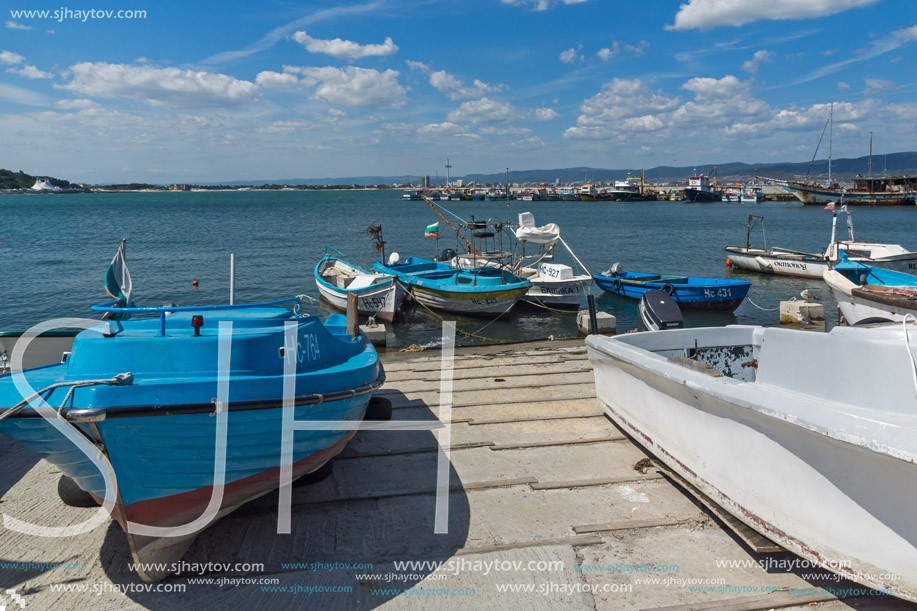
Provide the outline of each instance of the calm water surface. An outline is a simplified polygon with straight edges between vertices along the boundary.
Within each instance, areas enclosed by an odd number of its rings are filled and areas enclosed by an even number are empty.
[[[137,305],[228,303],[229,253],[236,253],[236,301],[242,303],[305,294],[317,299],[307,308],[323,316],[334,311],[318,299],[312,270],[328,245],[345,252],[352,262],[368,268],[377,257],[365,232],[371,221],[382,224],[388,252],[429,257],[435,255],[435,240],[423,237],[424,227],[438,219],[424,202],[402,202],[400,191],[250,192],[38,195],[0,195],[0,330],[22,329],[52,317],[90,316],[89,306],[107,299],[102,280],[121,238],[127,238],[128,261]],[[563,237],[593,274],[601,272],[617,261],[632,271],[748,279],[752,286],[748,299],[732,314],[684,311],[688,326],[778,323],[777,305],[808,287],[817,293],[831,319],[836,305],[823,282],[733,271],[726,268],[724,246],[744,245],[748,213],[764,215],[768,245],[813,252],[824,250],[830,238],[831,213],[820,208],[783,204],[544,202],[442,202],[462,218],[514,220],[521,211],[533,211],[537,224],[558,223]],[[515,309],[479,334],[500,341],[577,335],[574,315]],[[857,238],[901,244],[916,249],[917,207],[853,210]],[[408,323],[394,326],[389,347],[437,343],[439,319],[419,311]],[[617,316],[619,333],[638,326],[636,303],[593,289],[599,308]],[[488,321],[458,318],[458,328],[473,333]],[[762,233],[756,228],[752,245],[762,245]],[[440,240],[440,249],[455,244],[452,238]],[[483,341],[459,335],[460,343]],[[573,263],[565,253],[558,256],[560,262]]]

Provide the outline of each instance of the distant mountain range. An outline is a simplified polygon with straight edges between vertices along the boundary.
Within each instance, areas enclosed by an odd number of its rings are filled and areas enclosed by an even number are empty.
[[[514,183],[531,182],[553,183],[557,178],[563,183],[590,181],[612,181],[642,174],[643,169],[606,169],[587,167],[575,167],[562,169],[545,169],[509,171],[509,180]],[[828,175],[828,159],[816,160],[810,167],[809,162],[788,162],[749,164],[737,162],[715,164],[719,178],[754,176],[755,170],[769,174],[805,175],[808,171],[812,175]],[[420,184],[423,177],[415,175],[397,176],[363,176],[328,178],[295,178],[225,182],[213,183],[236,186],[272,184],[293,185],[337,185]],[[889,174],[917,174],[917,152],[900,152],[886,155],[873,155],[872,170],[874,175]],[[714,164],[693,166],[661,166],[645,169],[646,180],[657,182],[667,180],[682,181],[695,172],[710,174],[713,170]],[[839,177],[847,177],[859,174],[866,175],[868,171],[869,156],[855,158],[833,159],[831,172]],[[461,180],[466,184],[473,181],[479,183],[504,183],[507,178],[505,171],[491,174],[472,174],[450,177],[451,181]],[[431,177],[431,183],[445,184],[445,176]]]

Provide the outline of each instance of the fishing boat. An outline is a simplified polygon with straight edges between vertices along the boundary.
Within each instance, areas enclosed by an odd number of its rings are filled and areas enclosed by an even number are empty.
[[[688,178],[688,185],[684,190],[685,200],[692,203],[701,202],[712,202],[721,201],[722,195],[716,188],[717,180],[715,177],[716,167],[714,166],[712,179],[706,175],[696,173]]]
[[[316,316],[300,315],[284,306],[296,299],[248,305],[148,308],[119,306],[116,300],[91,308],[123,320],[87,321],[65,362],[0,376],[0,431],[41,455],[113,515],[124,531],[140,578],[149,582],[163,579],[203,529],[244,504],[277,489],[286,474],[294,480],[321,468],[344,448],[363,418],[372,394],[385,378],[376,352],[364,336],[347,333],[345,316],[334,314],[323,322]],[[63,319],[70,327],[76,319]]]
[[[729,203],[737,203],[741,202],[742,192],[743,188],[741,184],[736,184],[733,186],[727,186],[723,191],[721,197],[721,201]]]
[[[342,253],[331,248],[326,248],[326,253],[316,265],[314,273],[316,284],[321,298],[337,309],[346,311],[348,295],[352,294],[356,295],[359,314],[373,317],[388,322],[393,322],[403,294],[393,277],[365,270],[344,260]]]
[[[586,338],[588,356],[594,368],[597,397],[607,416],[660,461],[740,521],[794,554],[865,586],[917,602],[917,524],[910,509],[917,503],[917,414],[911,347],[917,344],[917,326],[896,324],[870,328],[835,327],[830,333],[750,326],[668,330],[606,337],[595,335]]]
[[[887,206],[914,205],[917,200],[917,175],[886,176],[872,177],[872,134],[870,133],[868,176],[857,175],[850,186],[844,186],[835,180],[832,174],[833,109],[832,102],[822,138],[825,130],[829,130],[828,174],[826,185],[810,178],[811,162],[805,177],[801,179],[762,175],[761,178],[790,192],[805,205],[823,205],[842,200],[852,206]],[[821,138],[814,154],[817,154]]]
[[[632,272],[623,271],[618,263],[602,274],[593,275],[593,279],[598,286],[608,292],[632,299],[640,299],[646,291],[656,289],[664,290],[680,307],[734,312],[744,299],[750,287],[750,282],[741,280],[692,277]]]
[[[744,187],[741,192],[740,199],[740,203],[759,203],[765,201],[765,198],[763,192],[763,186],[758,184],[749,184]]]
[[[845,242],[836,240],[838,210],[834,209],[832,216],[832,230],[829,245],[824,253],[810,253],[777,247],[767,248],[763,215],[749,215],[747,225],[746,247],[726,246],[728,264],[744,270],[800,277],[821,279],[830,262],[839,260],[839,252],[846,255],[852,261],[863,261],[873,266],[910,273],[917,272],[917,252],[908,251],[902,245],[856,241],[853,227],[852,216],[844,204],[839,211],[846,214],[848,238]],[[755,224],[760,224],[764,238],[764,248],[751,248],[750,243],[750,235]]]
[[[531,287],[531,281],[516,276],[500,267],[483,265],[474,269],[455,269],[449,263],[430,260],[412,256],[401,262],[397,253],[392,253],[388,261],[374,264],[373,269],[379,273],[394,276],[414,298],[418,302],[431,309],[466,315],[492,316],[502,314],[509,310]]]
[[[622,181],[615,181],[612,189],[608,192],[611,200],[620,202],[639,201],[648,201],[654,199],[653,195],[646,189],[645,181],[643,176],[635,177],[628,176],[626,180]]]
[[[907,315],[917,318],[917,276],[900,272],[878,268],[859,262],[845,258],[824,272],[823,277],[832,290],[839,308],[847,323],[853,325],[884,321],[903,321]]]
[[[522,248],[519,259],[512,268],[519,277],[531,281],[532,287],[521,297],[524,301],[537,307],[542,306],[550,309],[579,310],[585,298],[592,279],[583,265],[566,243],[561,239],[559,226],[552,223],[540,227],[536,226],[531,212],[523,212],[518,215],[519,224],[513,233]],[[554,252],[559,241],[586,273],[577,275],[571,266],[554,262]],[[526,245],[535,245],[538,250],[533,256],[526,255]]]
[[[562,201],[580,201],[580,196],[576,188],[571,186],[566,186],[568,187],[563,187],[560,191],[559,196]]]

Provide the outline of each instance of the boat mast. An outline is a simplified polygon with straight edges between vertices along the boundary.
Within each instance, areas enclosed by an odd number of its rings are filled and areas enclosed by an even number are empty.
[[[873,138],[873,132],[870,132],[869,160],[868,169],[868,174],[869,182],[868,180],[869,188],[869,192],[871,193],[873,192],[872,173],[872,160]]]
[[[433,210],[456,234],[459,237],[463,240],[473,254],[481,256],[481,254],[465,236],[447,219],[425,195],[420,195],[423,199]]]
[[[445,166],[446,172],[447,170],[446,189],[450,188],[450,171],[451,167],[449,158],[447,156],[447,161]]]
[[[829,188],[832,183],[832,155],[833,133],[833,101],[830,107],[829,122],[830,126],[829,135],[829,145],[828,168],[828,180]]]

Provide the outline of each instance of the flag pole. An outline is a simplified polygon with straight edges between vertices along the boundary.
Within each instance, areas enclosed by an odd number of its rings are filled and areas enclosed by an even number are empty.
[[[231,253],[230,258],[230,286],[229,305],[234,305],[235,278],[235,257],[234,253]]]

